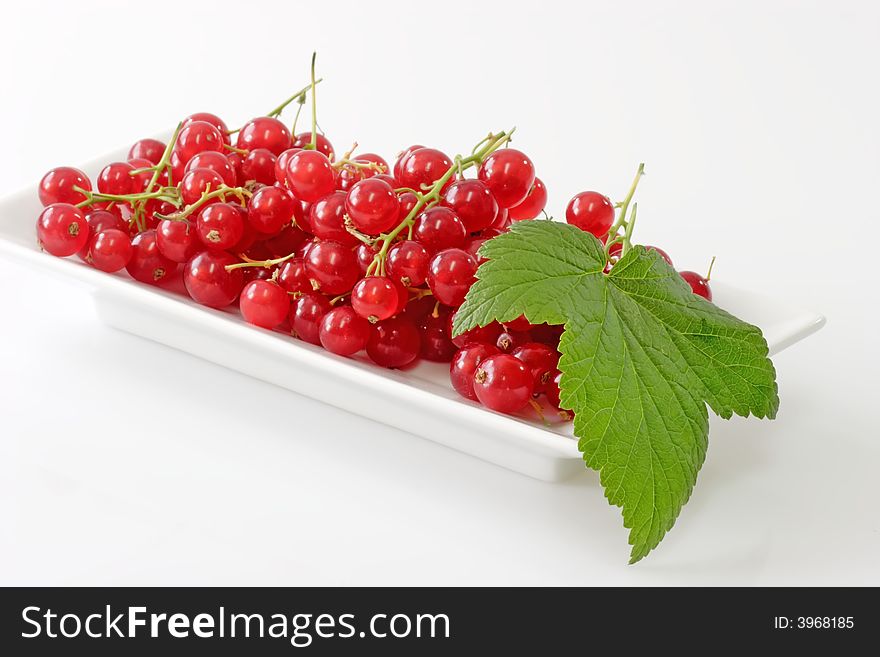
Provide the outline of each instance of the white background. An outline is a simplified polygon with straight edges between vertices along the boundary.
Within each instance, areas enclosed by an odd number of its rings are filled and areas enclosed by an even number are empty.
[[[870,2],[404,2],[83,2],[7,3],[3,8],[0,192],[34,184],[52,165],[74,164],[169,127],[192,111],[216,111],[234,125],[265,111],[305,82],[311,50],[319,51],[319,120],[339,151],[354,140],[389,157],[414,141],[460,152],[490,131],[518,125],[516,145],[531,154],[552,195],[548,210],[559,215],[573,192],[594,188],[620,198],[640,160],[648,164],[639,194],[639,241],[666,247],[679,267],[703,271],[716,254],[715,277],[827,314],[827,328],[776,358],[782,403],[777,421],[714,422],[707,461],[691,501],[660,548],[640,565],[626,566],[628,549],[618,510],[607,505],[592,472],[564,484],[541,483],[103,326],[83,291],[9,262],[0,262],[3,300],[0,336],[0,581],[4,584],[880,584],[880,449],[877,426],[877,187],[880,180],[877,74],[880,11]]]

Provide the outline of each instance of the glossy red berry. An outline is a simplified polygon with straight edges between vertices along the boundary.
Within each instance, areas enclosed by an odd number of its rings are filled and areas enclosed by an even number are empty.
[[[534,388],[534,378],[531,369],[517,358],[509,354],[496,354],[487,357],[480,362],[474,374],[474,391],[477,398],[487,408],[503,413],[515,413],[527,405],[532,396]]]
[[[543,343],[533,342],[516,347],[510,354],[523,362],[531,369],[534,379],[534,393],[544,392],[553,372],[557,369],[559,358],[558,352]]]
[[[287,166],[287,184],[297,199],[312,203],[335,191],[335,173],[329,159],[322,153],[310,150],[302,150],[290,157]]]
[[[276,118],[268,117],[258,117],[247,122],[238,133],[236,147],[249,151],[262,148],[266,149],[276,156],[291,147],[291,135],[285,124]]]
[[[122,195],[131,194],[135,189],[136,179],[131,175],[135,168],[129,162],[114,162],[104,167],[97,178],[97,185],[98,191],[105,194]]]
[[[445,174],[452,166],[452,160],[444,153],[434,148],[421,148],[410,153],[401,164],[399,172],[395,171],[394,177],[399,181],[402,186],[420,191],[424,190],[423,185],[428,186],[432,185]]]
[[[331,142],[323,135],[319,133],[316,136],[316,147],[314,150],[323,154],[331,161],[334,159],[334,152]],[[311,144],[313,134],[309,131],[299,133],[293,138],[292,146],[298,148],[303,149]]]
[[[509,209],[509,216],[512,221],[528,220],[533,219],[539,216],[545,207],[547,200],[547,190],[540,178],[536,178],[527,196],[523,201]]]
[[[219,175],[224,183],[230,187],[235,187],[238,181],[237,174],[235,169],[226,155],[220,152],[214,151],[205,151],[192,157],[185,167],[185,173],[197,169],[208,169]]]
[[[601,239],[605,237],[614,222],[615,209],[613,204],[609,198],[597,192],[587,191],[575,195],[569,203],[566,209],[566,221],[570,224]]]
[[[462,396],[473,401],[478,401],[474,388],[474,375],[481,362],[490,356],[501,353],[493,344],[473,343],[460,349],[454,354],[450,366],[450,379],[454,389]]]
[[[345,208],[355,228],[369,235],[378,235],[389,230],[398,224],[399,212],[399,201],[394,191],[386,181],[369,178],[356,183],[348,193],[345,200]]]
[[[345,217],[345,204],[346,194],[340,191],[336,191],[322,198],[311,205],[309,215],[309,226],[312,233],[318,238],[336,241],[346,245],[353,246],[360,244],[360,240],[346,229],[344,221]]]
[[[448,187],[444,193],[442,204],[452,209],[462,222],[469,234],[481,231],[491,226],[495,219],[499,210],[498,204],[493,194],[485,183],[479,180],[468,179],[454,182]]]
[[[84,248],[88,243],[90,232],[90,227],[82,211],[73,205],[66,203],[56,203],[48,206],[42,211],[37,221],[37,235],[39,244],[43,250],[55,256],[64,257],[72,255]]]
[[[179,133],[173,150],[179,160],[181,167],[185,166],[196,154],[206,151],[212,151],[223,152],[224,137],[214,125],[204,121],[192,121],[184,126]]]
[[[216,128],[223,138],[225,144],[230,144],[229,133],[227,125],[222,119],[213,113],[205,112],[198,112],[188,116],[183,120],[182,125],[185,126],[197,121],[205,122],[210,124]]]
[[[203,207],[198,213],[196,223],[196,233],[203,244],[209,248],[217,250],[227,250],[236,246],[244,235],[245,224],[244,213],[240,206],[229,203],[215,203]]]
[[[367,270],[374,260],[375,256],[380,251],[380,246],[377,244],[371,245],[361,242],[355,250],[357,261],[362,274],[366,274]]]
[[[403,220],[407,218],[418,203],[418,199],[414,193],[408,191],[398,194],[399,208],[398,219],[398,223],[402,222]]]
[[[226,252],[220,251],[202,251],[189,260],[184,267],[184,284],[191,298],[199,304],[215,308],[223,308],[233,303],[239,295],[244,282],[242,269],[238,268],[229,271],[225,267],[239,262],[238,258]]]
[[[204,168],[197,168],[190,170],[184,174],[179,186],[181,198],[185,205],[190,205],[196,202],[207,192],[216,190],[224,184],[221,175],[210,169]]]
[[[466,294],[475,280],[475,275],[477,268],[476,260],[462,249],[447,249],[437,253],[430,262],[427,282],[435,298],[443,304],[454,307],[460,306],[463,302]]]
[[[280,233],[275,236],[265,240],[263,244],[267,251],[270,258],[278,258],[286,256],[297,251],[300,247],[309,237],[297,225],[287,225]],[[261,240],[264,235],[254,233]]]
[[[274,170],[275,182],[287,188],[287,167],[289,159],[296,153],[303,149],[297,148],[289,148],[279,154],[275,160]]]
[[[423,245],[413,240],[404,240],[393,245],[387,253],[386,268],[389,276],[407,287],[416,287],[422,285],[427,278],[431,255]]]
[[[275,171],[276,157],[272,152],[264,148],[255,148],[248,153],[245,157],[242,164],[242,176],[244,181],[255,181],[264,185],[273,185],[276,181]]]
[[[242,289],[239,301],[239,306],[243,317],[247,322],[266,329],[273,329],[280,325],[288,316],[290,309],[290,298],[287,292],[279,287],[275,282],[264,280],[252,280]]]
[[[134,143],[129,150],[127,160],[138,159],[143,159],[148,161],[154,165],[159,163],[166,148],[165,142],[150,138],[145,138]]]
[[[292,335],[312,344],[320,345],[320,330],[323,318],[332,308],[329,300],[321,294],[314,292],[307,292],[292,301],[289,318]]]
[[[560,403],[560,385],[562,374],[558,370],[551,373],[550,378],[546,386],[545,393],[548,401],[554,408],[559,409],[561,408]]]
[[[133,193],[145,191],[152,180],[153,176],[153,171],[145,169],[152,166],[152,163],[145,159],[139,158],[130,159],[126,162],[139,172],[132,172],[132,177],[134,181],[132,188]]]
[[[531,161],[525,154],[518,150],[510,148],[505,148],[494,152],[488,156],[478,170],[478,178],[486,184],[492,192],[501,208],[510,208],[522,202],[527,196],[535,180],[535,169]]]
[[[398,368],[406,366],[417,359],[420,349],[420,337],[418,329],[409,318],[404,315],[396,316],[379,322],[372,326],[370,335],[366,347],[369,358],[378,365],[388,368]]]
[[[296,257],[281,264],[278,270],[277,282],[281,288],[290,293],[303,293],[312,291],[312,285],[305,267],[304,259]]]
[[[382,276],[370,276],[357,281],[352,289],[351,296],[351,305],[355,312],[372,323],[389,318],[396,314],[399,306],[399,297],[398,290],[390,278]]]
[[[393,177],[399,181],[401,178],[402,168],[406,160],[414,151],[424,148],[426,147],[422,145],[412,145],[400,153],[398,156],[392,171]]]
[[[45,207],[54,203],[65,203],[73,205],[86,200],[86,196],[80,192],[74,190],[74,186],[87,191],[92,191],[92,185],[85,173],[73,167],[58,167],[51,170],[44,175],[40,182],[38,192],[40,201]]]
[[[502,331],[502,326],[498,323],[494,321],[483,327],[476,327],[451,338],[456,347],[462,348],[471,344],[480,343],[495,346]],[[453,311],[449,316],[448,321],[448,329],[451,336],[452,334],[452,325],[457,311]]]
[[[437,362],[450,362],[457,350],[450,337],[448,326],[450,311],[448,307],[440,306],[436,312],[428,313],[417,326],[420,332],[420,356],[426,360]]]
[[[249,201],[247,210],[248,220],[251,227],[263,236],[270,237],[280,234],[285,227],[292,226],[296,202],[286,190],[276,186],[265,186],[256,191]]]
[[[350,356],[364,349],[370,336],[370,325],[368,321],[359,315],[350,306],[341,306],[331,310],[324,315],[321,321],[319,332],[319,339],[322,346],[332,353],[344,356]]]
[[[179,264],[165,257],[158,249],[156,231],[151,229],[137,234],[131,242],[132,254],[126,266],[128,273],[136,280],[150,284],[158,284],[170,277],[177,272]]]
[[[697,273],[692,271],[685,270],[679,272],[679,275],[687,282],[694,294],[700,296],[709,301],[712,301],[712,293],[710,288],[708,279]]]
[[[111,228],[96,233],[91,237],[88,249],[88,253],[85,260],[99,270],[106,272],[115,272],[124,268],[132,257],[133,249],[130,238],[127,232]]]
[[[156,227],[158,249],[165,257],[175,262],[184,263],[190,259],[201,246],[194,227],[186,220],[162,220]]]
[[[459,218],[451,209],[440,206],[435,206],[419,214],[415,221],[413,228],[413,238],[420,243],[432,254],[443,249],[452,248],[459,248],[465,245],[467,234],[466,228]]]
[[[360,271],[355,254],[351,248],[337,242],[327,240],[314,243],[308,251],[305,257],[306,268],[312,283],[313,288],[329,295],[339,295],[350,291],[360,276]]]

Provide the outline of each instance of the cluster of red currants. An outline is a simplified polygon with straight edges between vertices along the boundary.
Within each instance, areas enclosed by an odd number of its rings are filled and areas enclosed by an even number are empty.
[[[459,393],[499,412],[516,413],[541,394],[559,408],[558,344],[562,327],[531,325],[523,318],[503,326],[494,324],[451,338],[451,320],[473,282],[480,260],[479,247],[517,221],[534,219],[542,213],[548,194],[528,156],[507,146],[510,134],[488,135],[468,157],[451,158],[438,149],[414,145],[401,152],[392,168],[379,154],[349,152],[336,159],[331,143],[314,129],[295,135],[274,115],[255,118],[233,132],[213,113],[196,113],[183,120],[168,144],[145,138],[132,145],[127,160],[108,164],[96,178],[96,190],[85,173],[69,166],[53,169],[40,181],[39,196],[44,208],[36,224],[42,249],[58,257],[76,255],[102,272],[125,270],[137,281],[162,285],[179,279],[194,302],[218,309],[237,303],[244,320],[265,329],[279,329],[344,357],[363,352],[380,367],[406,368],[419,359],[451,363],[452,384]],[[614,221],[615,206],[601,193],[579,193],[566,208],[566,221],[605,240]],[[708,284],[690,281],[697,293],[709,297]],[[474,179],[463,175],[472,166],[478,170]]]

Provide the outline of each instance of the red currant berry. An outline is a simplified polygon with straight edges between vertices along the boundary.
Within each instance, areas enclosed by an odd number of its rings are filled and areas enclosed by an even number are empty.
[[[265,236],[277,236],[286,226],[291,226],[294,218],[294,211],[295,201],[286,190],[275,186],[265,186],[256,191],[249,201],[247,210],[250,226],[256,231]]]
[[[403,162],[399,173],[395,172],[395,177],[403,186],[419,191],[423,189],[422,185],[431,186],[446,173],[453,165],[452,160],[445,154],[437,149],[429,148],[422,148],[412,152]]]
[[[241,129],[238,134],[236,146],[240,149],[251,151],[260,148],[268,149],[275,157],[292,146],[290,133],[285,124],[276,118],[268,117],[259,117],[247,122]]]
[[[185,172],[189,172],[196,169],[208,169],[213,171],[221,177],[224,184],[230,187],[236,186],[238,180],[236,172],[226,155],[222,153],[214,151],[205,151],[194,156],[187,164],[185,168]]]
[[[712,293],[710,288],[708,279],[697,273],[692,271],[685,270],[679,272],[679,275],[687,282],[694,294],[704,298],[708,301],[712,301]]]
[[[551,373],[550,378],[546,386],[545,393],[549,403],[556,409],[560,409],[560,385],[562,374],[558,370]]]
[[[263,280],[253,280],[245,285],[240,295],[239,304],[242,315],[247,322],[266,329],[273,329],[280,325],[287,317],[290,310],[290,304],[289,295],[274,282]]]
[[[130,237],[127,232],[111,228],[99,232],[93,235],[88,246],[88,254],[84,260],[100,270],[106,272],[116,272],[125,267],[132,256],[133,250]]]
[[[85,218],[89,225],[91,235],[110,228],[124,231],[128,231],[128,224],[117,214],[101,209],[92,209],[85,214]]]
[[[45,174],[39,183],[39,199],[44,207],[56,203],[65,203],[74,205],[86,200],[86,196],[80,192],[74,190],[74,186],[86,191],[92,191],[92,185],[85,173],[73,167],[57,167]]]
[[[170,175],[167,170],[162,172],[160,179],[160,184],[165,185],[175,185],[179,183],[185,172],[185,167],[188,162],[183,160],[177,151],[172,151],[170,158],[170,163],[171,170]]]
[[[488,156],[479,169],[478,178],[487,184],[501,208],[510,208],[522,202],[527,196],[535,180],[535,169],[531,161],[525,154],[518,150],[510,148],[506,148],[494,152]]]
[[[262,266],[254,267],[244,268],[243,278],[245,286],[249,283],[256,280],[269,281],[273,280],[275,268]]]
[[[393,168],[393,177],[399,181],[401,179],[401,175],[405,161],[414,151],[424,148],[426,147],[422,145],[412,145],[398,155],[397,159]]]
[[[152,166],[151,162],[145,159],[137,158],[129,159],[127,163],[133,167],[132,177],[134,181],[132,188],[132,193],[144,192],[152,180],[153,174],[153,170],[143,170]],[[133,171],[139,171],[136,173]]]
[[[288,186],[299,200],[313,203],[325,196],[335,191],[335,173],[329,159],[322,153],[310,150],[302,150],[290,157],[287,167],[287,182]]]
[[[100,193],[118,195],[125,195],[130,194],[134,191],[135,185],[135,179],[131,174],[134,170],[133,166],[127,162],[115,162],[106,166],[100,173],[97,180],[97,188]]]
[[[474,374],[474,391],[477,398],[487,408],[503,413],[515,413],[527,405],[533,394],[534,381],[531,369],[517,358],[509,354],[496,354],[487,357],[480,362]]]
[[[351,295],[351,305],[355,312],[372,323],[392,317],[396,314],[399,306],[399,297],[398,290],[391,279],[381,276],[370,276],[360,280],[354,285]]]
[[[559,354],[548,346],[538,342],[532,342],[517,347],[510,353],[527,365],[532,371],[534,378],[534,393],[540,393],[544,391],[551,377],[552,372],[556,370],[559,359]]]
[[[344,356],[350,356],[364,349],[370,336],[370,323],[359,315],[349,306],[342,306],[333,309],[326,313],[321,321],[319,332],[319,339],[322,346],[332,353]]]
[[[143,159],[148,161],[153,165],[158,164],[162,157],[166,148],[166,144],[161,141],[150,138],[145,138],[134,143],[129,150],[127,160],[138,159]]]
[[[162,255],[157,246],[156,230],[148,230],[137,234],[131,242],[132,250],[131,256],[126,266],[126,270],[134,279],[144,283],[153,284],[158,284],[170,277],[178,270],[178,264]]]
[[[600,239],[604,238],[613,224],[615,211],[614,206],[609,198],[597,192],[587,191],[575,195],[569,203],[566,209],[566,222],[592,234]]]
[[[277,281],[281,288],[290,293],[303,293],[312,291],[312,285],[305,267],[304,260],[298,256],[285,262],[279,267]]]
[[[190,259],[201,245],[196,237],[194,228],[188,221],[172,220],[161,220],[156,228],[158,249],[165,257],[175,262],[184,263]]]
[[[421,285],[426,281],[431,257],[429,253],[422,244],[413,240],[407,240],[393,244],[387,253],[386,266],[389,276],[407,287],[416,287]]]
[[[240,207],[230,203],[214,203],[206,206],[199,211],[196,222],[196,233],[203,244],[211,249],[222,250],[230,249],[236,246],[244,235],[244,213]]]
[[[279,234],[265,241],[264,244],[268,252],[269,258],[278,258],[290,255],[298,250],[303,243],[307,240],[307,236],[301,229],[294,225],[287,225]],[[298,207],[298,204],[294,203],[294,207]]]
[[[366,349],[369,358],[378,365],[388,368],[398,368],[406,366],[416,360],[420,351],[420,335],[417,328],[408,317],[401,315],[381,321],[372,326]]]
[[[555,350],[558,350],[559,343],[564,329],[563,325],[538,324],[532,326],[529,332],[535,342],[539,342],[549,346]]]
[[[399,208],[398,219],[398,223],[402,222],[403,220],[407,218],[418,203],[418,199],[414,193],[408,191],[398,194]]]
[[[369,235],[378,235],[389,230],[398,224],[399,204],[398,198],[389,184],[381,180],[370,178],[355,184],[346,196],[345,207],[353,225],[359,230]]]
[[[374,260],[376,254],[379,252],[380,248],[378,244],[371,245],[361,242],[355,250],[358,264],[362,274],[366,274],[367,270]]]
[[[509,216],[512,221],[528,220],[533,219],[539,216],[546,205],[547,199],[547,190],[540,178],[536,178],[527,196],[523,201],[509,209]]]
[[[494,231],[493,236],[507,231],[513,221],[510,218],[508,209],[502,208],[489,230]]]
[[[330,295],[339,295],[349,292],[360,276],[360,271],[355,254],[351,248],[334,241],[325,240],[313,244],[305,257],[306,268],[314,289]]]
[[[446,249],[436,254],[430,262],[427,282],[435,298],[443,304],[454,307],[460,306],[463,302],[466,294],[475,280],[475,275],[477,268],[476,260],[462,249]]]
[[[210,169],[197,168],[191,170],[184,174],[179,186],[182,201],[186,205],[190,205],[198,201],[206,192],[216,190],[223,185],[223,179],[219,174]]]
[[[530,332],[526,331],[513,331],[503,330],[499,334],[495,344],[500,351],[507,353],[511,352],[519,346],[532,342],[533,340]]]
[[[289,148],[279,154],[275,161],[274,170],[275,181],[279,184],[285,187],[287,186],[287,167],[289,159],[296,153],[303,149],[297,148]]]
[[[518,332],[528,331],[533,325],[528,321],[524,315],[520,315],[520,316],[512,320],[503,323],[504,328],[509,331],[520,331]]]
[[[495,346],[502,331],[501,325],[494,321],[483,327],[476,327],[454,337],[452,340],[456,347],[462,348],[472,344],[479,343]],[[448,330],[450,335],[452,335],[452,325],[457,311],[453,311],[449,316],[448,323]]]
[[[435,206],[423,212],[416,218],[413,228],[413,236],[419,242],[432,254],[443,249],[463,247],[466,240],[467,234],[465,226],[453,211],[445,207]]]
[[[381,168],[381,172],[377,171],[374,168],[372,175],[377,175],[386,174],[391,170],[386,160],[377,154],[373,153],[364,153],[356,155],[355,160],[360,163],[371,163]]]
[[[340,191],[336,191],[320,199],[311,205],[309,216],[309,225],[312,233],[318,238],[336,241],[349,246],[354,246],[360,243],[360,240],[346,229],[344,221],[345,217],[345,204],[346,194]]]
[[[216,127],[205,121],[192,121],[182,128],[173,149],[179,160],[181,166],[185,166],[194,156],[201,152],[210,151],[223,152],[224,137]]]
[[[85,247],[88,243],[90,232],[89,225],[81,210],[73,205],[65,203],[55,203],[46,207],[39,216],[37,223],[37,237],[41,248],[52,255],[63,257],[73,255]]]
[[[240,153],[232,152],[225,155],[226,158],[232,168],[235,172],[236,178],[236,183],[245,182],[243,171],[243,166],[244,158]]]
[[[323,134],[316,134],[316,147],[314,150],[323,154],[331,161],[334,159],[334,151],[331,143]],[[312,132],[305,132],[299,133],[293,138],[292,146],[297,148],[304,149],[312,143]]]
[[[320,345],[320,330],[323,318],[332,308],[329,300],[322,295],[315,292],[308,292],[298,297],[291,303],[290,316],[291,334],[311,344]]]
[[[494,221],[499,210],[498,204],[488,186],[480,180],[461,180],[452,183],[446,190],[444,194],[442,204],[453,210],[463,223],[468,233],[473,233],[481,231],[489,227]]]
[[[496,347],[490,344],[474,343],[461,348],[453,357],[450,366],[450,377],[453,387],[461,396],[474,401],[478,401],[474,388],[474,377],[480,363],[487,358],[500,353]]]
[[[424,359],[435,362],[450,362],[457,350],[450,337],[448,325],[450,309],[440,305],[436,313],[429,313],[418,325],[421,340],[420,355]]]
[[[206,112],[198,112],[188,116],[188,117],[183,120],[182,124],[184,127],[192,123],[197,121],[209,123],[217,129],[223,137],[224,143],[228,144],[230,143],[228,126],[221,118],[214,114]]]
[[[657,253],[670,267],[674,266],[670,256],[662,249],[658,247],[654,246],[647,246],[644,248],[648,251],[653,251]]]
[[[480,250],[484,243],[491,239],[487,237],[479,237],[468,240],[463,249],[478,261],[478,265],[482,264],[487,260],[480,255]]]
[[[220,251],[202,251],[189,260],[186,264],[184,270],[184,284],[191,298],[199,304],[215,308],[223,308],[233,303],[239,295],[244,282],[242,270],[238,268],[227,271],[226,266],[238,263],[238,258],[226,252]]]
[[[242,174],[245,181],[254,181],[266,185],[273,185],[276,181],[275,173],[276,157],[272,152],[264,148],[255,148],[248,153],[243,162],[242,167]]]

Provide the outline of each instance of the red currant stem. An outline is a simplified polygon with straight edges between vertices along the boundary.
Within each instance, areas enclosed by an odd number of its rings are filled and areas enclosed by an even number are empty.
[[[312,150],[317,150],[317,133],[318,129],[317,114],[316,87],[317,82],[315,80],[316,52],[313,52],[311,63],[311,98],[312,120],[310,145]]]
[[[420,193],[418,191],[409,187],[400,187],[394,189],[395,193],[399,193],[408,192],[415,194],[416,194]]]
[[[198,200],[191,204],[181,211],[170,215],[154,214],[155,217],[161,220],[181,220],[185,219],[212,199],[219,198],[225,202],[225,197],[227,194],[236,196],[241,204],[245,203],[244,196],[251,197],[252,193],[243,187],[230,187],[222,183],[216,190],[210,191],[210,188],[204,192]]]
[[[292,95],[275,108],[265,115],[276,119],[291,102],[298,101],[301,97],[304,101],[305,96],[309,90],[313,90],[315,85],[316,85],[322,81],[322,79],[315,80],[312,76],[312,82]],[[230,131],[230,135],[233,132],[238,132],[240,129],[234,131]]]
[[[249,154],[249,150],[235,147],[229,144],[224,143],[222,146],[223,148],[233,152],[235,152],[245,156]]]
[[[183,122],[179,122],[174,131],[171,138],[168,142],[159,161],[155,166],[152,177],[144,189],[144,193],[149,193],[157,183],[163,169],[167,168],[168,172],[168,184],[173,185],[170,162],[171,155],[175,146],[180,132],[183,126]],[[130,223],[137,226],[138,230],[142,231],[146,228],[145,215],[145,200],[133,206],[133,214]]]
[[[347,232],[354,236],[362,242],[370,246],[374,244],[377,238],[372,237],[358,230],[351,222],[350,217],[346,214],[344,217],[343,224]]]
[[[457,171],[463,171],[483,161],[488,155],[510,141],[512,135],[516,129],[515,127],[508,132],[501,132],[497,135],[491,134],[486,139],[482,140],[473,154],[465,158],[460,155],[456,156],[452,165],[430,188],[423,193],[412,190],[417,196],[417,201],[407,216],[398,226],[388,233],[378,236],[384,242],[381,249],[376,254],[372,263],[368,267],[367,276],[378,269],[381,275],[384,275],[384,263],[388,250],[395,239],[405,227],[411,229],[415,219],[424,207],[439,202],[441,192],[447,183]]]
[[[346,298],[351,293],[344,293],[331,299],[329,303],[330,303],[331,306],[335,306],[338,302]]]
[[[710,281],[712,271],[716,260],[716,256],[713,256],[712,258],[705,278],[706,282]]]
[[[129,175],[134,177],[143,173],[155,171],[157,166],[153,165],[152,166],[134,169],[129,172]]]
[[[235,269],[253,267],[258,267],[269,268],[287,261],[298,256],[296,252],[295,252],[282,257],[273,259],[258,261],[252,260],[243,254],[238,255],[243,261],[243,262],[226,265],[225,268],[227,271],[231,271]]]
[[[609,230],[605,248],[607,260],[610,248],[614,243],[619,242],[618,233],[621,227],[625,227],[626,223],[626,218],[628,209],[642,175],[644,175],[644,163],[640,163],[636,175],[626,196],[620,205],[620,211],[617,219]],[[624,236],[624,248],[626,248],[626,239]]]
[[[87,199],[75,205],[78,207],[85,207],[101,201],[124,202],[134,202],[160,198],[172,203],[179,203],[177,188],[171,187],[164,187],[152,192],[144,192],[133,194],[111,194],[98,192],[94,192],[82,189],[77,186],[73,186],[73,190],[86,195]]]
[[[626,228],[621,251],[621,256],[622,258],[631,247],[631,237],[633,229],[635,225],[637,212],[637,203],[634,203],[631,210],[629,219],[626,223]]]
[[[536,413],[544,426],[549,427],[550,425],[546,418],[542,407],[539,402],[534,399],[530,399],[529,404],[533,409]]]

